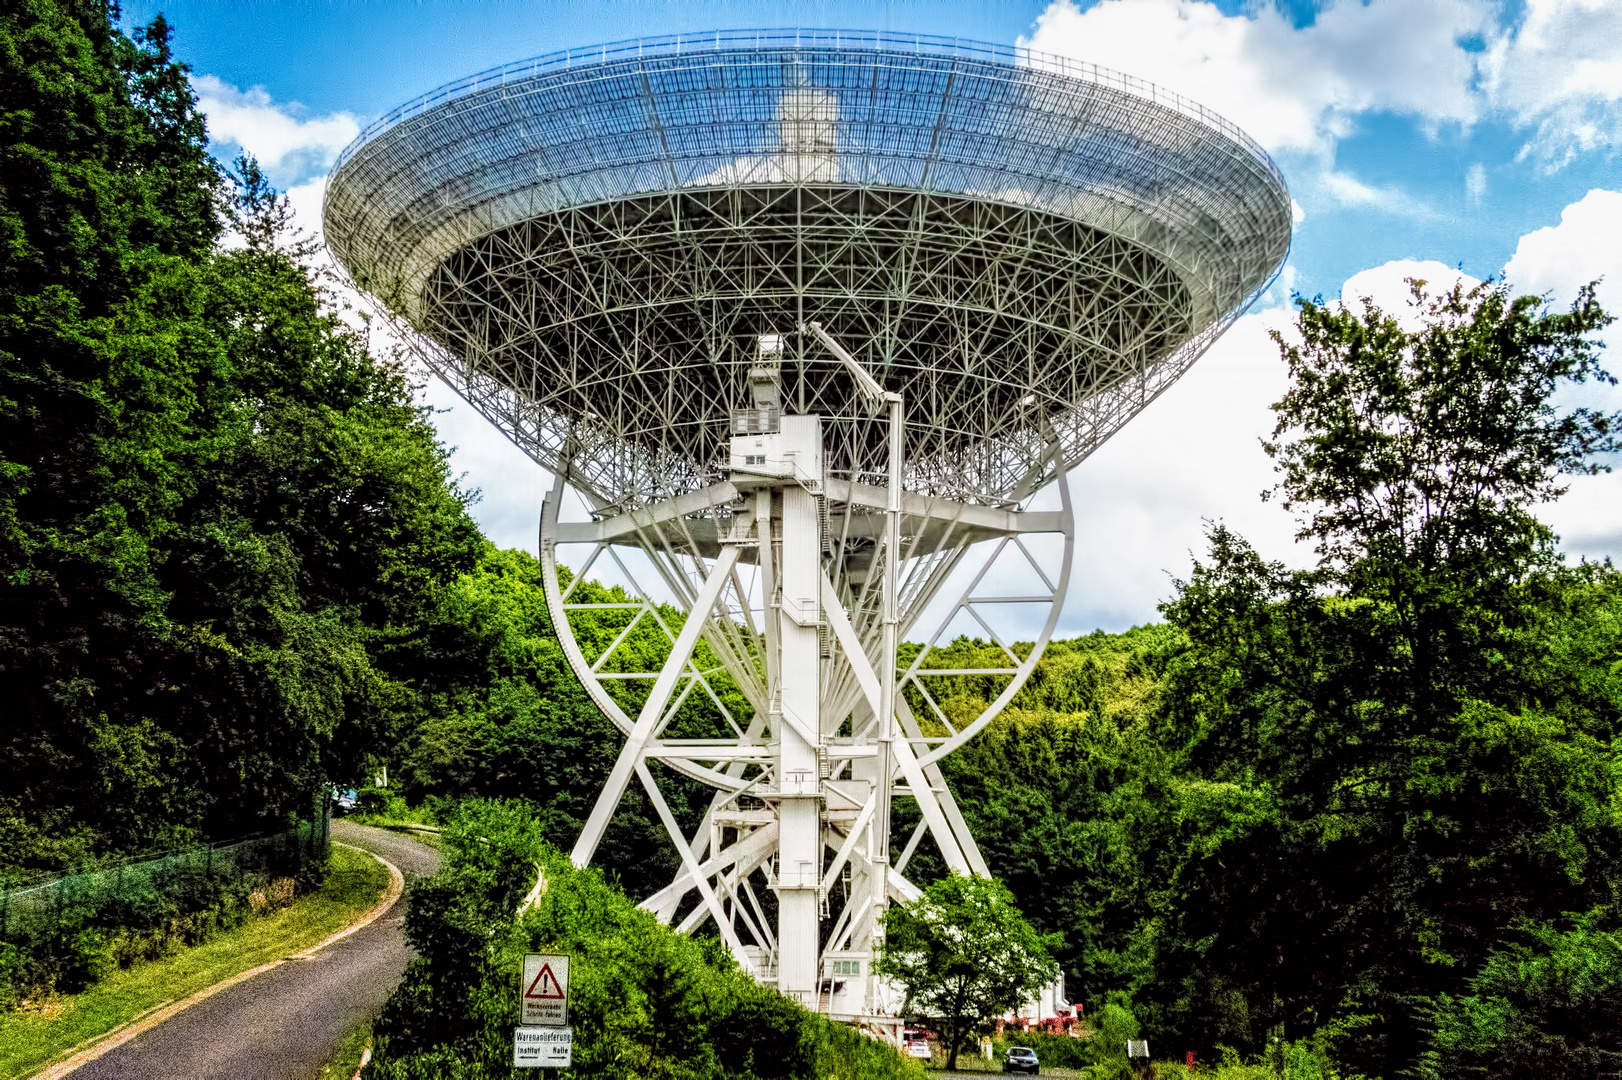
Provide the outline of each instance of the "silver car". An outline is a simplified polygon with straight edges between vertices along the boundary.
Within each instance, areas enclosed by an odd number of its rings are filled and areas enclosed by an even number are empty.
[[[1040,1070],[1038,1058],[1034,1050],[1026,1047],[1009,1047],[1003,1063],[1003,1072],[1024,1072],[1034,1075],[1039,1074]]]

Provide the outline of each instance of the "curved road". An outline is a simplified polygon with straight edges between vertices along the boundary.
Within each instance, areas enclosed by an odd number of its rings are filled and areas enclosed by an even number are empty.
[[[376,1015],[400,979],[412,953],[402,934],[405,896],[372,924],[303,961],[290,962],[214,995],[71,1073],[74,1080],[314,1080],[353,1027]],[[332,838],[376,853],[399,867],[408,882],[434,872],[439,854],[425,844],[390,831],[339,821],[333,822]]]

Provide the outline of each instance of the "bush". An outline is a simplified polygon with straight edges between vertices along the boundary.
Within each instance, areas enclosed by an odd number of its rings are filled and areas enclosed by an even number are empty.
[[[1130,1075],[1130,1065],[1126,1052],[1126,1042],[1140,1037],[1140,1025],[1133,1012],[1129,1001],[1123,996],[1115,995],[1096,1013],[1094,1034],[1083,1043],[1085,1060],[1093,1067],[1093,1075],[1099,1079]]]
[[[552,952],[571,956],[570,1023],[574,1030],[573,1074],[600,1077],[688,1079],[816,1077],[820,1080],[921,1076],[920,1068],[891,1049],[814,1015],[746,975],[716,939],[681,936],[638,908],[594,868],[578,869],[546,843],[534,815],[522,805],[472,800],[455,810],[444,827],[444,857],[439,874],[413,887],[405,930],[418,955],[374,1028],[374,1057],[366,1075],[374,1080],[445,1076],[486,1077],[517,1075],[511,1068],[512,1029],[518,1024],[517,986],[525,953]],[[515,915],[516,904],[533,888],[538,872],[545,872],[546,888],[531,909]]]
[[[115,967],[127,967],[203,941],[219,931],[237,926],[251,915],[275,911],[324,881],[326,860],[324,832],[308,823],[284,835],[263,838],[216,851],[203,849],[136,864],[83,873],[0,897],[0,1009],[14,1008],[25,1000],[54,992],[78,993]]]
[[[1043,1067],[1078,1069],[1088,1066],[1095,1060],[1090,1040],[1038,1031],[1020,1032],[1008,1031],[993,1045],[994,1060],[1001,1061],[1006,1055],[1009,1046],[1025,1046],[1035,1051]]]
[[[1605,926],[1605,911],[1575,918],[1568,931],[1542,925],[1529,931],[1530,943],[1494,954],[1471,981],[1468,995],[1440,997],[1432,1009],[1432,1045],[1420,1073],[1431,1080],[1471,1077],[1492,1080],[1525,1076],[1557,1076],[1579,1080],[1622,1075],[1622,931]]]

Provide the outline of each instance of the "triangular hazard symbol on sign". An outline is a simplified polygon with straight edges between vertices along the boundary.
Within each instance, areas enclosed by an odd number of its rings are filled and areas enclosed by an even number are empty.
[[[543,964],[536,977],[525,992],[524,997],[529,999],[562,1000],[565,996],[564,992],[553,973],[550,964]]]

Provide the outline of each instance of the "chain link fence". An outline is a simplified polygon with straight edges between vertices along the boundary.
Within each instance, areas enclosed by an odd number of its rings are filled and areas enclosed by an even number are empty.
[[[0,1007],[13,1006],[40,990],[74,991],[96,980],[107,968],[159,955],[178,946],[195,944],[258,913],[284,906],[300,891],[320,881],[330,849],[330,822],[325,814],[285,831],[216,845],[202,845],[157,856],[104,865],[49,881],[0,889]]]

